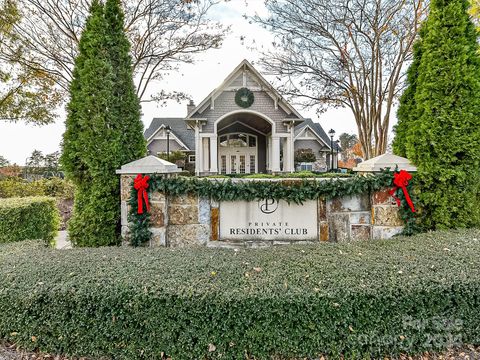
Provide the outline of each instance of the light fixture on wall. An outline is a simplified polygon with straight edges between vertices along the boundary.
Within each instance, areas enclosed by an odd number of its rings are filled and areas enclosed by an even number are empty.
[[[332,129],[330,129],[330,131],[328,133],[331,139],[331,145],[330,143],[331,151],[331,169],[332,171],[334,167],[333,152],[333,138],[335,134],[335,131]]]
[[[168,124],[165,128],[167,139],[167,161],[169,161],[169,151],[170,153],[169,144],[169,140],[171,129],[171,128]]]

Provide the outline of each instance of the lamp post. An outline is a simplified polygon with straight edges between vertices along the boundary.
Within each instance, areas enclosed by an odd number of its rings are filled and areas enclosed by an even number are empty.
[[[340,140],[336,140],[336,167],[337,171],[338,169],[338,164],[339,154],[339,150]]]
[[[331,139],[331,170],[333,171],[334,165],[333,154],[334,156],[333,147],[333,138],[335,134],[335,131],[332,129],[329,130],[331,131],[327,132]]]
[[[165,128],[167,139],[167,161],[169,161],[169,140],[171,129],[171,128],[168,124]]]

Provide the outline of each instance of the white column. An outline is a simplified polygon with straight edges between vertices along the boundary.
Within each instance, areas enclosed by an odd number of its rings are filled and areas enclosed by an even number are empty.
[[[291,155],[290,158],[290,166],[291,172],[294,172],[295,170],[295,163],[294,159],[295,155],[294,141],[295,135],[295,127],[293,122],[290,128],[290,137],[289,150]]]
[[[197,123],[195,127],[195,173],[197,176],[200,175],[201,169],[202,160],[201,155],[201,140],[199,132],[199,124]]]
[[[281,170],[284,172],[286,172],[290,171],[289,166],[289,153],[288,142],[288,138],[281,138],[280,140],[282,148],[283,154],[283,166]]]
[[[271,168],[272,172],[280,172],[280,139],[277,135],[272,135],[272,141]]]
[[[287,154],[286,156],[284,155],[284,168],[283,170],[287,172],[294,172],[294,153],[292,137],[290,135],[285,139],[284,154]]]
[[[209,141],[208,143],[209,138],[207,137],[202,137],[202,160],[203,158],[202,165],[202,172],[209,171],[209,156],[210,158],[209,149]]]
[[[271,153],[272,143],[271,139],[271,135],[267,135],[266,138],[267,138],[266,151],[266,160],[267,164],[266,165],[266,170],[269,171],[271,170],[271,158],[272,160]]]
[[[215,135],[210,137],[210,172],[213,173],[218,173],[218,163],[217,144],[217,136]]]

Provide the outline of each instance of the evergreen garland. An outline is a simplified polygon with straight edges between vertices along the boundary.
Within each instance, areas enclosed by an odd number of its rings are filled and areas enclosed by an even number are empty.
[[[129,202],[130,211],[128,215],[129,228],[130,244],[135,247],[141,246],[146,243],[151,239],[152,234],[150,230],[150,212],[144,210],[143,214],[138,214],[137,192],[132,184],[130,195]],[[148,188],[146,192],[150,192]]]
[[[305,179],[284,179],[277,181],[232,181],[232,179],[179,178],[166,178],[159,175],[151,175],[148,188],[149,198],[151,193],[159,191],[169,196],[179,196],[187,194],[192,194],[217,201],[254,201],[264,199],[284,200],[290,203],[301,204],[309,200],[324,198],[328,199],[378,191],[387,188],[393,187],[393,173],[387,170],[375,175],[356,176],[351,178],[341,179],[332,179],[320,181]],[[130,241],[133,246],[140,246],[149,242],[151,238],[149,214],[138,214],[137,194],[132,184],[132,191],[129,203],[130,207],[129,219],[130,225],[129,233]],[[412,235],[420,230],[416,223],[416,215],[411,212],[402,192],[399,188],[396,195],[401,199],[401,216],[405,222],[405,235]],[[410,183],[407,188],[412,195],[413,188]],[[415,197],[412,198],[415,203]]]
[[[422,210],[419,205],[418,195],[417,177],[413,176],[412,180],[409,183],[406,188],[411,199],[415,207],[416,212],[414,214],[411,210],[408,204],[401,188],[398,188],[394,194],[400,201],[399,213],[404,223],[404,227],[401,234],[407,236],[411,236],[424,231],[422,224]]]

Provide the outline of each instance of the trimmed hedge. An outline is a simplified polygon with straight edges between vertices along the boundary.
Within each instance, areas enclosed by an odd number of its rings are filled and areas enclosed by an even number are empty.
[[[67,180],[58,178],[44,179],[29,182],[20,178],[12,177],[7,177],[9,178],[0,179],[0,198],[22,197],[37,196],[50,196],[52,197],[70,200],[74,198],[74,188],[73,183]]]
[[[48,197],[26,197],[24,198],[16,198],[0,199],[0,243],[21,241],[23,240],[42,239],[49,243],[52,242],[58,230],[59,224],[59,213],[57,208],[55,199]]]
[[[160,359],[162,352],[174,359],[245,359],[246,355],[267,360],[272,354],[281,357],[314,357],[324,353],[336,358],[343,354],[349,359],[440,349],[456,343],[480,344],[480,230],[430,233],[394,240],[311,246],[295,246],[236,251],[204,248],[187,249],[105,248],[61,251],[44,248],[36,242],[0,245],[0,337],[26,348],[71,355],[97,357],[106,356],[116,359]]]

